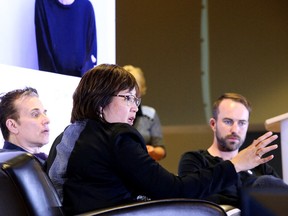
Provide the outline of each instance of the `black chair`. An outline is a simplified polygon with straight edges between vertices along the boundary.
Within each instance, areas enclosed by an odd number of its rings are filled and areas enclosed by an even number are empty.
[[[60,216],[64,215],[61,208],[61,203],[57,193],[49,178],[43,170],[39,162],[34,157],[34,156],[28,153],[12,151],[5,151],[0,153],[0,164],[1,168],[0,173],[0,209],[1,215],[22,216],[28,215],[41,216]]]
[[[287,216],[288,214],[288,192],[287,190],[271,188],[267,189],[261,189],[257,188],[259,189],[246,189],[242,191],[241,201],[241,210],[242,208],[241,215],[244,216],[256,215],[267,216]]]
[[[49,178],[43,170],[38,160],[33,155],[24,152],[8,151],[0,150],[0,215],[25,216],[31,215],[36,216],[63,216],[62,206],[57,193],[52,183]],[[118,207],[88,212],[80,215],[83,216],[93,215],[104,216],[112,215],[119,216],[126,216],[130,215],[141,216],[151,216],[155,215],[159,216],[163,215],[167,216],[171,215],[172,216],[179,215],[183,216],[187,215],[204,216],[222,216],[226,215],[225,211],[219,205],[206,201],[194,199],[168,199],[166,200],[158,200],[121,206]]]
[[[98,211],[94,211],[79,215],[80,216],[92,216],[90,215],[97,216],[178,216],[176,215],[183,216],[192,216],[190,215],[197,216],[226,216],[225,210],[218,205],[207,201],[195,199],[166,199],[162,200],[158,200],[138,203],[116,207]]]

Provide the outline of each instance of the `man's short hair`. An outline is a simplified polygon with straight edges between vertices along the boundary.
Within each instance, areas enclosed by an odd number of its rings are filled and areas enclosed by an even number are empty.
[[[9,131],[6,125],[6,123],[7,119],[11,119],[18,120],[19,116],[18,110],[16,109],[15,105],[15,101],[20,98],[22,97],[29,96],[34,96],[38,97],[38,93],[36,89],[30,87],[26,87],[23,89],[16,89],[6,93],[2,93],[0,96],[0,126],[1,130],[4,140],[8,140],[9,136]]]
[[[243,95],[235,93],[224,93],[215,101],[213,105],[212,112],[213,118],[217,120],[217,119],[219,112],[219,106],[221,102],[225,99],[230,99],[236,102],[238,102],[244,105],[247,109],[249,113],[249,116],[252,110],[251,106],[249,102]]]

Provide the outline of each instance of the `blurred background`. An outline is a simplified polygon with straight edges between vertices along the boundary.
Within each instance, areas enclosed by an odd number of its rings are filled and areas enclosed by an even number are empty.
[[[157,111],[163,126],[164,140],[167,150],[167,157],[160,163],[172,172],[176,173],[180,155],[185,151],[208,147],[212,142],[212,132],[208,126],[211,104],[219,95],[225,92],[236,92],[245,95],[251,103],[253,108],[246,145],[257,136],[265,132],[264,123],[266,119],[288,112],[288,76],[288,0],[243,0],[239,1],[223,0],[208,1],[200,0],[183,0],[179,1],[165,0],[147,0],[143,1],[127,0],[91,0],[94,6],[96,17],[96,24],[103,27],[97,28],[97,38],[101,34],[105,36],[98,43],[104,53],[98,52],[98,63],[116,63],[123,66],[129,64],[140,67],[144,71],[148,87],[147,95],[143,98],[143,103],[154,107]],[[17,0],[10,2],[0,0],[0,64],[11,64],[17,66],[37,69],[37,56],[26,49],[36,49],[33,43],[29,45],[25,39],[34,40],[33,11],[34,0],[25,1]],[[275,153],[276,157],[271,164],[281,173],[281,161],[280,148]],[[12,35],[7,34],[11,25],[17,23],[17,31]],[[12,43],[15,49],[2,49]],[[104,3],[105,9],[98,8],[97,3]],[[101,12],[106,16],[98,17]],[[112,34],[106,29],[112,28]],[[4,72],[0,71],[0,80]],[[31,16],[25,17],[22,12]],[[113,22],[106,22],[111,18]],[[108,44],[105,38],[109,39]]]
[[[148,0],[144,1],[120,0],[116,2],[116,60],[119,65],[131,64],[141,67],[144,71],[148,87],[147,93],[143,100],[143,104],[147,104],[156,108],[164,128],[164,139],[167,145],[167,158],[160,162],[172,171],[176,172],[180,155],[185,151],[208,147],[212,142],[212,133],[207,124],[209,118],[207,109],[218,96],[225,92],[236,92],[244,95],[250,100],[253,110],[250,119],[250,126],[246,145],[265,132],[264,123],[266,119],[288,112],[288,12],[288,0],[244,0],[240,1],[222,0],[209,1],[191,0],[172,1],[168,0]],[[275,153],[276,157],[271,163],[281,175],[281,157],[279,148]],[[208,77],[201,64],[203,60],[208,59]],[[203,43],[208,43],[208,50],[204,55],[200,48]],[[206,25],[206,38],[200,35],[204,24]],[[206,22],[203,24],[203,13],[207,12]],[[275,142],[280,143],[280,138]],[[206,78],[205,83],[202,78]]]

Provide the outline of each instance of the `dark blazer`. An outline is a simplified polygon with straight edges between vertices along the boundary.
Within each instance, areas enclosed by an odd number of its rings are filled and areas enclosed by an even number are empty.
[[[204,175],[198,173],[188,176],[180,177],[170,173],[162,167],[148,155],[144,141],[142,137],[137,130],[128,124],[118,123],[104,123],[91,120],[87,120],[81,130],[81,131],[70,133],[71,137],[78,133],[76,140],[69,143],[69,138],[65,135],[71,126],[65,129],[62,139],[58,138],[58,142],[54,143],[51,149],[55,153],[50,155],[47,161],[47,167],[53,168],[53,163],[59,164],[67,162],[66,172],[62,176],[64,180],[63,189],[63,204],[68,214],[75,214],[99,208],[103,208],[136,201],[139,200],[173,198],[199,198],[213,193],[221,188],[234,184],[237,180],[237,174],[233,165],[230,161],[226,161],[218,165],[213,169],[207,169]],[[71,148],[71,152],[67,154],[67,161],[63,157],[67,148]],[[68,146],[61,148],[62,143],[68,142]],[[62,153],[62,160],[57,160]],[[52,182],[55,176],[51,176]],[[56,157],[51,155],[55,155],[56,148]]]

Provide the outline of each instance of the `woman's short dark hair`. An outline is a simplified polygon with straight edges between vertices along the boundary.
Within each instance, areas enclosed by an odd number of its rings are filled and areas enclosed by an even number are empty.
[[[238,102],[244,105],[247,109],[249,113],[249,116],[252,110],[251,106],[249,102],[245,97],[240,94],[234,93],[224,93],[215,101],[213,105],[212,112],[213,118],[217,120],[217,119],[219,112],[219,106],[221,102],[225,99],[230,99],[236,102]]]
[[[91,69],[83,75],[78,86],[75,91],[73,97],[73,105],[71,118],[71,122],[79,121],[86,119],[103,120],[101,117],[101,110],[111,102],[113,95],[117,95],[120,91],[127,90],[132,91],[135,87],[136,91],[136,96],[139,97],[139,89],[136,81],[132,74],[131,74],[121,67],[117,65],[109,64],[101,64]]]
[[[4,140],[8,140],[9,136],[9,131],[6,125],[7,118],[8,119],[13,119],[17,121],[19,117],[19,114],[17,109],[15,106],[15,101],[21,97],[28,96],[34,96],[38,97],[38,93],[36,89],[30,87],[26,87],[23,89],[16,89],[1,95],[0,98],[0,124],[1,130]]]

